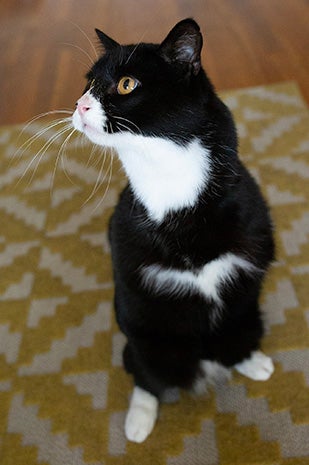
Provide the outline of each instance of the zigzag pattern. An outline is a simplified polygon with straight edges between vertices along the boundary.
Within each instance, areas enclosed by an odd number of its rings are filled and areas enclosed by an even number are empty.
[[[268,405],[267,399],[263,398],[248,398],[246,394],[246,390],[244,386],[230,386],[216,389],[216,404],[219,412],[229,413],[236,413],[239,424],[243,425],[252,424],[256,425],[259,429],[262,439],[269,441],[278,441],[283,454],[288,457],[295,457],[298,453],[299,444],[302,444],[302,451],[304,456],[309,456],[309,444],[306,439],[309,434],[309,425],[295,425],[288,410],[277,412],[271,412]]]
[[[38,408],[34,406],[25,406],[21,395],[15,395],[12,400],[8,421],[8,432],[22,434],[24,446],[35,445],[38,450],[38,463],[43,461],[53,465],[57,465],[60,463],[64,463],[78,465],[87,465],[83,458],[83,450],[79,447],[69,447],[67,435],[63,434],[53,434],[51,430],[51,424],[50,420],[38,418],[37,412]],[[97,462],[95,465],[103,465]]]
[[[133,382],[122,368],[122,354],[125,338],[119,331],[113,315],[113,284],[107,230],[108,221],[119,192],[125,181],[116,162],[111,173],[109,154],[95,152],[77,137],[64,147],[65,133],[49,145],[57,127],[47,130],[37,122],[24,127],[0,128],[0,204],[1,220],[0,243],[0,436],[0,464],[55,465],[244,465],[308,465],[309,409],[309,361],[308,258],[309,215],[308,206],[309,149],[308,112],[294,84],[273,85],[224,93],[224,99],[234,112],[239,130],[241,156],[258,181],[272,208],[277,242],[277,259],[266,281],[261,303],[269,329],[262,349],[273,357],[276,367],[273,377],[265,383],[252,382],[235,373],[228,385],[219,386],[207,396],[196,399],[183,392],[172,393],[162,406],[157,426],[145,445],[139,446],[127,442],[122,428]],[[65,154],[59,152],[61,144]]]
[[[35,356],[32,364],[28,366],[21,366],[18,371],[20,375],[25,375],[49,373],[56,373],[60,371],[62,361],[67,358],[72,358],[76,355],[77,351],[80,347],[91,347],[96,332],[110,330],[110,306],[101,302],[95,314],[86,316],[80,326],[68,329],[63,339],[54,341],[49,351],[45,353],[38,354]]]

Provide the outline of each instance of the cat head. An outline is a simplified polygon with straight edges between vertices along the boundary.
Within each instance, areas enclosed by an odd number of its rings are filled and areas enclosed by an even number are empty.
[[[78,101],[76,110],[73,116],[74,127],[84,133],[93,142],[103,146],[117,147],[125,134],[171,138],[175,141],[189,141],[199,120],[199,113],[204,93],[199,92],[201,82],[205,82],[205,75],[201,67],[202,36],[198,25],[193,19],[187,19],[177,23],[161,44],[142,44],[122,46],[98,29],[95,29],[103,48],[103,54],[87,74],[88,82],[83,95]]]

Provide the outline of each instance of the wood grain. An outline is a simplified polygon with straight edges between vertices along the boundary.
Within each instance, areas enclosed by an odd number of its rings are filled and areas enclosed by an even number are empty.
[[[1,53],[0,94],[0,124],[23,122],[40,113],[56,109],[68,108],[72,109],[84,86],[83,77],[95,56],[93,45],[99,50],[93,27],[98,27],[122,43],[144,42],[160,42],[173,25],[179,20],[189,16],[195,18],[200,24],[204,37],[203,60],[205,68],[218,90],[257,85],[289,80],[297,81],[305,98],[309,101],[308,42],[309,6],[305,0],[156,0],[41,0],[0,0],[0,47]]]

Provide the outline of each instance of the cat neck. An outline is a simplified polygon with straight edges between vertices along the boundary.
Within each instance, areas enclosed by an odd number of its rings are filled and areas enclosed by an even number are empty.
[[[193,207],[197,202],[200,192],[206,187],[210,174],[210,161],[209,152],[198,139],[194,139],[185,145],[179,145],[171,140],[159,137],[150,137],[128,134],[123,134],[117,137],[116,149],[125,171],[129,179],[135,196],[143,204],[152,220],[161,222],[168,212],[175,211],[188,207]]]

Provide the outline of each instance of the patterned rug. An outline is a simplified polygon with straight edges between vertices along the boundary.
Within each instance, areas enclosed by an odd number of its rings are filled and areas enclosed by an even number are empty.
[[[109,153],[104,157],[99,149],[92,150],[83,138],[65,132],[55,141],[49,139],[64,127],[60,123],[47,132],[37,119],[21,131],[21,126],[2,128],[0,132],[0,207],[1,215],[0,240],[0,464],[5,465],[244,465],[309,465],[309,290],[309,218],[308,197],[309,160],[308,112],[295,84],[286,83],[223,93],[223,97],[234,113],[238,124],[241,157],[260,184],[270,204],[276,228],[277,259],[265,284],[262,300],[268,332],[263,342],[263,350],[274,358],[276,370],[268,382],[254,382],[235,373],[228,385],[217,387],[206,396],[197,399],[181,391],[173,400],[162,405],[158,422],[153,433],[145,443],[139,445],[126,442],[123,425],[133,380],[122,369],[121,352],[124,341],[114,320],[112,300],[113,292],[107,225],[119,191],[126,181],[116,161],[111,169]]]

